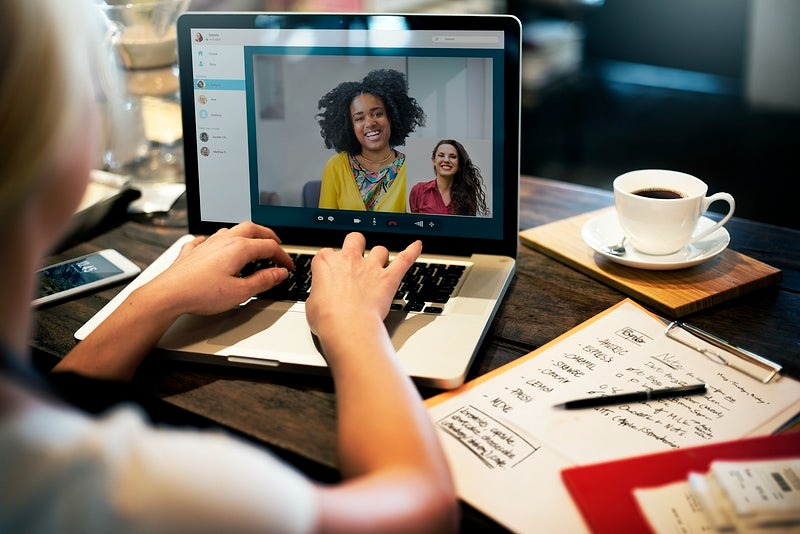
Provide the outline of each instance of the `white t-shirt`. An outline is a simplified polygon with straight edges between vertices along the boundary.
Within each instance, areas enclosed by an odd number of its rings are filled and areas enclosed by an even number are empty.
[[[156,428],[147,423],[137,408],[122,405],[97,419],[66,408],[43,406],[23,409],[0,421],[0,532],[119,533],[132,532],[169,533],[309,532],[317,522],[318,507],[312,482],[267,452],[218,432]]]

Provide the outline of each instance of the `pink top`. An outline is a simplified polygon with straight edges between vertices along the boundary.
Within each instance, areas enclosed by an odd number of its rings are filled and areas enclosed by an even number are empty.
[[[409,197],[409,204],[410,212],[415,213],[424,213],[450,215],[450,205],[445,205],[441,195],[438,190],[435,179],[427,182],[421,182],[414,185],[411,190]]]

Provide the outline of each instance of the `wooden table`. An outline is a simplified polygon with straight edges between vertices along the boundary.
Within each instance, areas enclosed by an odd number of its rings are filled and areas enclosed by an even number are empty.
[[[192,421],[205,420],[264,444],[317,479],[336,480],[335,397],[331,380],[161,361],[154,357],[143,368],[135,380],[171,405],[191,413]],[[473,378],[524,355],[624,298],[623,294],[571,268],[526,247],[520,245],[517,272],[468,377]],[[783,270],[783,282],[688,316],[685,320],[784,365],[786,374],[800,379],[800,232],[734,218],[726,225],[732,237],[731,248]],[[613,201],[610,191],[525,176],[521,180],[520,229],[527,228],[611,205]],[[55,262],[108,247],[118,249],[144,268],[186,230],[180,211],[170,215],[177,225],[167,226],[145,221],[128,221],[51,258]],[[119,291],[118,287],[36,312],[32,342],[35,355],[61,357],[75,345],[73,333]],[[465,509],[464,527],[499,528],[473,509]],[[423,390],[424,397],[437,392]]]

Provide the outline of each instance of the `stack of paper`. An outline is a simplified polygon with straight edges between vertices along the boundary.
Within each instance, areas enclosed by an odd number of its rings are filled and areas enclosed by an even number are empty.
[[[680,532],[728,532],[769,533],[800,532],[800,457],[783,459],[748,461],[714,461],[706,473],[690,473],[687,480],[650,489],[636,489],[634,494],[640,508],[655,532],[675,532],[676,522],[681,525]]]
[[[453,390],[428,399],[428,408],[453,472],[459,497],[515,532],[601,532],[618,533],[649,532],[632,495],[631,488],[656,486],[685,478],[689,471],[707,472],[711,460],[800,457],[800,435],[757,441],[758,445],[743,440],[773,433],[800,411],[800,382],[784,375],[767,383],[713,359],[665,335],[665,323],[628,298],[535,351]],[[566,410],[555,406],[571,399],[700,383],[707,385],[705,395],[624,403],[579,410]],[[631,530],[632,521],[642,524],[642,530]],[[594,466],[614,462],[609,469]],[[668,454],[667,458],[642,456]],[[695,459],[704,454],[701,466]]]

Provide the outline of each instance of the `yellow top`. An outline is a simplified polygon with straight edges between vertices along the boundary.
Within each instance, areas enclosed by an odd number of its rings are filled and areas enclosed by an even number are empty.
[[[348,153],[340,152],[330,158],[326,164],[322,174],[322,181],[319,204],[320,208],[355,210],[366,211],[365,207],[350,166]],[[398,173],[387,191],[375,206],[374,211],[395,212],[406,212],[406,165],[404,161],[400,168]]]

